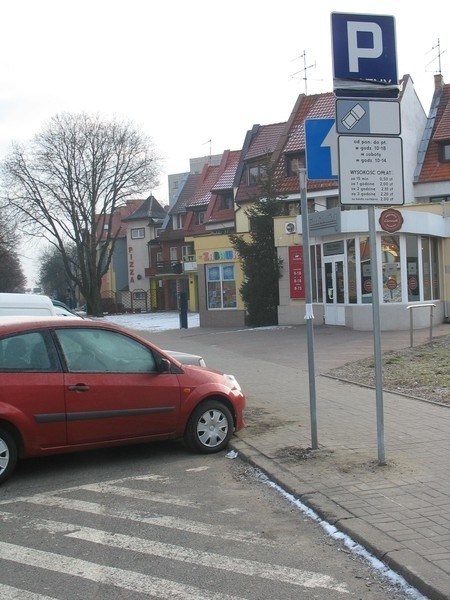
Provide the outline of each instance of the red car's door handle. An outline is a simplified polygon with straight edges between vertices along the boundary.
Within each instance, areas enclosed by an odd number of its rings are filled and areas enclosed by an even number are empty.
[[[84,392],[89,391],[90,389],[90,387],[84,384],[75,384],[77,385],[69,386],[68,389],[69,391]]]

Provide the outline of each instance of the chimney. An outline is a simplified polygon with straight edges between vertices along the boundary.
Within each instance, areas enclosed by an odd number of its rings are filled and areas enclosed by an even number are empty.
[[[444,86],[444,82],[443,75],[440,73],[434,75],[435,91],[441,91]]]

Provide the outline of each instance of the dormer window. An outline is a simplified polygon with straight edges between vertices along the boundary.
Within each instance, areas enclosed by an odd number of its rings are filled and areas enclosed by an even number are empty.
[[[299,176],[299,172],[300,168],[304,168],[306,163],[305,162],[305,153],[301,152],[296,154],[286,155],[286,176],[288,177]]]
[[[203,211],[196,211],[195,214],[195,223],[196,225],[200,225],[204,223],[205,212]]]
[[[183,227],[182,214],[178,213],[172,216],[173,229],[175,230],[178,229],[182,229]]]
[[[222,210],[227,210],[233,208],[234,203],[233,202],[233,196],[231,192],[227,193],[220,196],[219,205],[219,209]]]
[[[258,185],[261,181],[266,172],[265,166],[261,165],[254,165],[248,167],[248,185]]]
[[[441,144],[440,147],[440,162],[450,162],[450,142],[446,142],[448,143]]]

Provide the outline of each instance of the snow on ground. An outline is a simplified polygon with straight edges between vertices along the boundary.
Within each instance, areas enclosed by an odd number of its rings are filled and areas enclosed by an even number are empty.
[[[124,327],[137,330],[160,331],[176,329],[180,329],[180,319],[179,312],[162,312],[160,313],[142,313],[132,314],[110,315],[104,315],[106,320]],[[199,317],[198,313],[188,313],[187,317],[188,323],[188,328],[199,327]]]

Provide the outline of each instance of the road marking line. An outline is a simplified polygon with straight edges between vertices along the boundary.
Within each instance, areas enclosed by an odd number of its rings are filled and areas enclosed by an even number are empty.
[[[103,485],[127,484],[130,481],[156,481],[159,483],[171,483],[170,478],[155,474],[148,474],[150,475],[133,476],[112,480],[103,483]],[[53,492],[47,492],[48,495],[55,495],[83,490],[84,486],[75,486],[66,488],[62,488]],[[12,501],[15,503],[20,501],[27,502],[31,496],[24,496],[22,497],[17,497]],[[10,504],[12,499],[7,499],[5,500],[0,500],[0,505],[5,504]]]
[[[211,552],[198,551],[173,544],[159,542],[127,535],[45,519],[30,519],[26,526],[53,534],[62,534],[67,537],[92,543],[172,560],[193,564],[198,566],[222,570],[243,575],[276,581],[308,588],[324,588],[343,593],[349,593],[346,584],[339,584],[334,578],[321,573],[252,560],[230,557]]]
[[[0,542],[0,554],[4,561],[13,561],[29,566],[36,567],[71,576],[86,579],[97,583],[133,591],[153,596],[165,600],[244,600],[239,597],[213,592],[185,584],[181,584],[164,579],[140,573],[93,563],[88,561],[31,548],[26,548],[12,544]]]
[[[157,514],[150,516],[146,513],[135,513],[116,509],[97,503],[68,498],[59,497],[51,495],[36,495],[28,498],[27,503],[46,506],[51,506],[114,518],[135,521],[149,525],[176,529],[198,535],[202,535],[252,544],[264,545],[270,547],[277,545],[270,541],[265,540],[252,532],[246,531],[231,531],[226,527],[215,524],[212,526],[195,521]]]
[[[193,502],[181,499],[177,497],[163,495],[148,491],[121,487],[113,485],[100,483],[101,484],[87,484],[80,487],[80,489],[102,493],[111,493],[115,495],[146,500],[153,502],[170,504],[183,507],[196,508],[201,508],[201,505]]]
[[[0,584],[0,596],[2,600],[58,600],[57,598],[44,595],[17,588],[15,588],[6,585]]]

